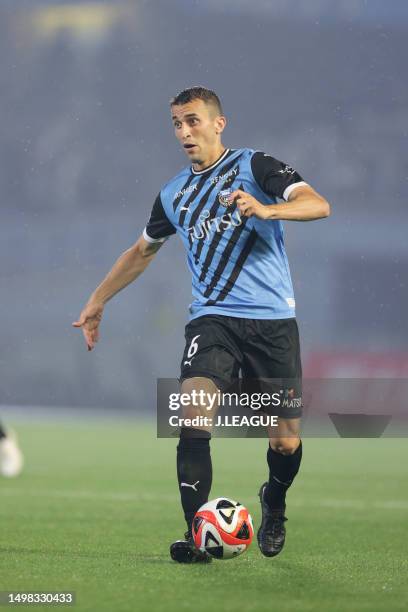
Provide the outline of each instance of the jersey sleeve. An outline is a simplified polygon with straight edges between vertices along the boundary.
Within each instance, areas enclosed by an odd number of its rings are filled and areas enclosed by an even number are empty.
[[[159,242],[163,242],[171,235],[176,234],[176,229],[169,220],[164,210],[161,199],[160,193],[155,200],[149,220],[143,232],[143,236],[147,242],[154,243]]]
[[[307,185],[300,175],[290,166],[284,162],[280,161],[269,155],[262,152],[255,152],[251,159],[251,169],[255,180],[264,193],[272,197],[277,197],[287,201],[290,194],[297,186]]]

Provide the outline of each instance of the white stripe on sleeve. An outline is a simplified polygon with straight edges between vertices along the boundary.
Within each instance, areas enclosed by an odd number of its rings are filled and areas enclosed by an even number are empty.
[[[287,201],[289,196],[292,192],[292,191],[298,187],[308,185],[307,183],[303,181],[300,181],[287,186],[283,194],[283,198],[286,202]]]
[[[168,237],[160,238],[154,238],[150,237],[147,233],[146,228],[144,228],[143,233],[143,237],[147,242],[152,243],[161,243],[167,240]]]

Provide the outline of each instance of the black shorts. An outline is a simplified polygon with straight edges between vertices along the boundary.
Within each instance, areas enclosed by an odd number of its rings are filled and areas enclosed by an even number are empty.
[[[186,343],[181,365],[180,382],[190,377],[204,377],[212,379],[221,391],[231,388],[241,375],[241,391],[281,392],[283,400],[275,410],[263,410],[285,418],[298,418],[302,415],[301,400],[301,380],[302,374],[298,326],[295,318],[271,320],[240,318],[221,315],[206,315],[194,319],[186,325],[185,332]]]

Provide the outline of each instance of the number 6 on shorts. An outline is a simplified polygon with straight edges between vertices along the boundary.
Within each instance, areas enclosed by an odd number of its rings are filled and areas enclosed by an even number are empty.
[[[194,356],[198,349],[198,345],[196,341],[200,336],[202,334],[197,334],[192,340],[187,353],[187,357],[190,359]]]

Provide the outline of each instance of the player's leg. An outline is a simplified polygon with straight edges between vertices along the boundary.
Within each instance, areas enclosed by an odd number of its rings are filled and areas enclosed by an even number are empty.
[[[262,485],[259,492],[262,510],[262,521],[258,534],[258,544],[261,551],[265,556],[274,556],[282,550],[285,539],[285,527],[286,493],[298,472],[302,456],[302,446],[300,438],[300,418],[302,413],[301,400],[301,378],[302,374],[298,328],[295,318],[285,320],[253,321],[248,325],[249,332],[244,355],[244,364],[245,376],[254,378],[256,383],[262,390],[271,394],[278,392],[281,397],[280,405],[276,408],[272,406],[266,411],[278,416],[278,427],[268,427],[269,442],[267,453],[267,462],[269,474],[268,481]]]
[[[269,479],[265,489],[264,498],[271,510],[284,512],[285,508],[286,492],[293,482],[299,470],[302,456],[302,443],[300,437],[300,418],[286,419],[279,417],[278,422],[278,427],[268,427],[269,443],[267,453],[267,461],[269,469]]]
[[[262,522],[257,535],[259,548],[264,555],[270,557],[275,556],[281,552],[285,542],[286,532],[285,523],[287,519],[285,515],[286,505],[286,492],[292,484],[299,470],[302,457],[302,443],[300,437],[300,418],[286,419],[278,418],[278,428],[268,427],[269,442],[267,454],[267,461],[269,469],[269,478],[261,487],[259,493],[262,511]]]
[[[24,461],[22,452],[19,447],[15,433],[9,430],[6,430],[4,426],[0,422],[0,473],[1,475],[9,478],[18,476],[22,470]]]
[[[235,344],[228,326],[228,317],[206,315],[190,322],[186,327],[186,344],[181,366],[182,393],[195,394],[201,399],[198,406],[193,403],[183,408],[183,418],[191,418],[202,415],[209,419],[214,418],[217,410],[219,389],[229,385],[238,374],[240,354]],[[187,526],[187,532],[184,541],[178,541],[171,546],[170,551],[172,558],[180,562],[193,562],[207,559],[206,555],[199,555],[192,542],[191,533],[192,521],[197,510],[208,500],[212,479],[212,468],[210,452],[211,426],[204,426],[195,428],[181,427],[179,443],[177,449],[177,475],[182,507]],[[210,396],[213,402],[207,401]]]
[[[192,522],[196,512],[208,499],[212,482],[212,466],[210,450],[211,426],[201,427],[181,427],[180,438],[177,448],[177,475],[182,508],[187,527],[184,540],[179,540],[172,544],[170,553],[173,560],[184,563],[201,562],[208,562],[212,559],[195,549],[192,537]],[[201,397],[203,401],[183,407],[183,418],[192,419],[198,416],[206,417],[210,419],[214,419],[219,403],[204,399],[210,397],[216,399],[219,391],[213,380],[203,377],[193,377],[183,381],[181,388],[182,393],[191,395],[195,393],[197,398]]]
[[[177,474],[182,506],[188,530],[191,531],[192,522],[196,512],[208,499],[212,482],[212,467],[210,451],[211,426],[198,428],[182,427],[177,452]],[[215,383],[210,379],[203,377],[194,377],[183,381],[180,392],[190,395],[194,392],[202,396],[204,400],[197,405],[184,406],[183,413],[184,418],[192,419],[197,416],[201,416],[214,419],[219,402],[213,403],[204,399],[210,397],[216,399],[219,391]]]

